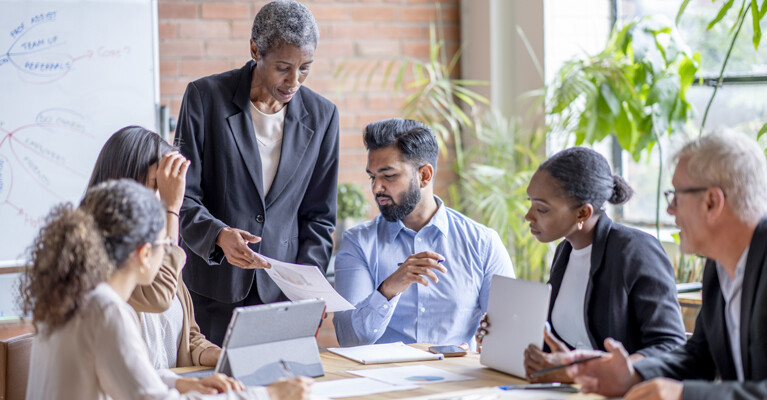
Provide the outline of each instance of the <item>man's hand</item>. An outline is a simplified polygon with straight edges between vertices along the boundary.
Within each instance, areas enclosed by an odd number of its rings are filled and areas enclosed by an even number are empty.
[[[313,383],[313,379],[305,377],[298,377],[287,380],[285,379],[280,379],[270,385],[266,386],[271,400],[310,400],[310,387]]]
[[[656,378],[649,381],[641,383],[635,386],[626,394],[625,399],[628,400],[682,400],[683,386],[682,382],[666,378]]]
[[[221,247],[229,263],[243,269],[267,269],[271,267],[267,261],[248,247],[246,243],[254,243],[259,242],[261,238],[241,229],[231,228],[223,228],[217,237],[216,244]]]
[[[574,378],[575,383],[581,384],[581,391],[585,393],[596,393],[608,397],[621,397],[633,386],[641,382],[641,378],[635,371],[632,363],[627,352],[621,343],[611,338],[606,338],[604,344],[609,354],[598,359],[571,366],[567,368],[568,375]],[[562,363],[568,363],[580,359],[604,353],[591,350],[576,350],[569,353],[563,357]]]
[[[430,285],[426,277],[437,284],[439,280],[433,270],[437,270],[443,273],[447,273],[447,269],[440,263],[444,261],[443,256],[433,252],[427,251],[412,255],[405,260],[394,273],[381,283],[378,290],[389,300],[408,289],[409,286],[414,283],[419,283],[425,286]]]
[[[544,340],[551,350],[551,354],[545,352],[531,343],[524,352],[525,356],[524,364],[527,377],[532,383],[553,382],[572,383],[573,379],[562,369],[545,374],[541,376],[531,377],[531,373],[547,368],[563,364],[562,360],[570,351],[566,344],[556,338],[546,330],[544,330]]]
[[[195,391],[204,394],[215,394],[230,391],[239,391],[244,389],[246,387],[239,381],[219,373],[201,379],[193,378],[179,378],[176,382],[176,389],[181,393],[185,393]]]
[[[186,183],[186,174],[191,162],[177,151],[166,153],[159,162],[157,169],[157,186],[160,198],[168,209],[177,213],[180,211],[184,196]]]

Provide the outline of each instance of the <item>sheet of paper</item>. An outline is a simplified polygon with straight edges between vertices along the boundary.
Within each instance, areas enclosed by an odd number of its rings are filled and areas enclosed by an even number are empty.
[[[408,385],[417,384],[417,385],[469,380],[475,379],[469,376],[454,373],[428,366],[422,365],[414,365],[412,366],[397,367],[374,369],[348,371],[349,373],[396,385]]]
[[[326,312],[335,312],[353,309],[356,308],[334,290],[318,267],[314,266],[288,263],[262,256],[269,262],[272,268],[265,270],[272,279],[288,298],[293,301],[307,299],[321,298],[325,300],[327,308]]]
[[[418,389],[421,386],[415,385],[395,385],[367,378],[351,378],[349,379],[342,379],[330,381],[316,382],[311,386],[312,396],[317,396],[329,398],[338,398],[359,396],[363,396],[380,393]]]
[[[374,364],[415,361],[439,360],[444,357],[440,354],[436,354],[417,349],[399,342],[394,343],[376,344],[342,348],[328,348],[328,351],[345,357],[363,364]]]

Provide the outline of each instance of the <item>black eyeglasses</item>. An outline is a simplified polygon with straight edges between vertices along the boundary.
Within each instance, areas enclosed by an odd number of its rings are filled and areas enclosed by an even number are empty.
[[[667,202],[668,206],[676,206],[676,194],[694,193],[701,192],[705,191],[709,189],[709,187],[698,187],[696,188],[692,188],[672,190],[668,190],[663,193]]]

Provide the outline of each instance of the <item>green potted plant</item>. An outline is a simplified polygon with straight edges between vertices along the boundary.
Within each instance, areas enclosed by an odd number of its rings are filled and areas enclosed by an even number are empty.
[[[337,205],[336,242],[336,250],[341,243],[343,233],[345,230],[355,225],[361,220],[367,216],[369,205],[364,195],[363,190],[360,185],[349,183],[339,183],[337,190]]]

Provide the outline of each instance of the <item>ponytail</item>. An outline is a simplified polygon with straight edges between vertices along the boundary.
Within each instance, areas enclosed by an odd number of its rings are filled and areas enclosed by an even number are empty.
[[[608,202],[615,205],[619,205],[624,203],[628,201],[633,195],[634,191],[624,179],[618,175],[613,175],[613,191],[612,195],[608,200]]]

